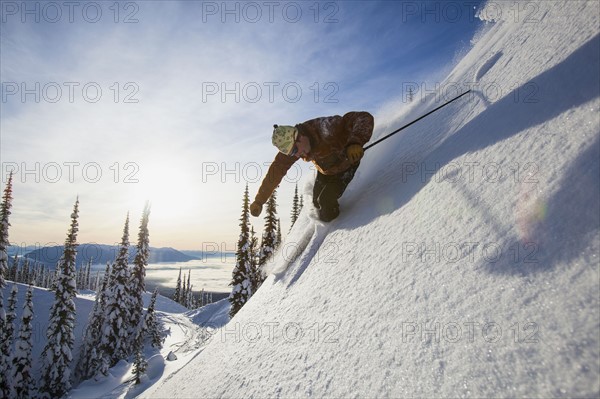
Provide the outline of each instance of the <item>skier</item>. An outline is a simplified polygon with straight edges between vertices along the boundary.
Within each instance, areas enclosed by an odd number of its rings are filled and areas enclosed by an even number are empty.
[[[364,152],[363,146],[371,137],[374,126],[374,117],[369,112],[349,112],[342,116],[319,117],[293,126],[282,126],[274,125],[272,143],[279,150],[264,179],[250,208],[251,214],[256,217],[262,212],[262,208],[291,166],[300,158],[315,165],[317,169],[313,192],[313,203],[322,221],[328,222],[339,216],[339,199],[354,176]]]

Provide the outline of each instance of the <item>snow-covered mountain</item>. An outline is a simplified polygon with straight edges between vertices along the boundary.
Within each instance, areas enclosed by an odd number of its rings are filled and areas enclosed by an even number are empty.
[[[141,397],[590,397],[600,395],[599,311],[600,191],[600,87],[598,75],[600,68],[599,4],[593,1],[533,2],[518,14],[509,2],[489,3],[480,15],[491,22],[476,36],[473,47],[435,92],[423,97],[392,117],[376,115],[375,139],[471,87],[473,92],[367,152],[359,172],[341,201],[342,216],[328,225],[313,222],[306,207],[271,266],[273,273],[254,296],[181,370],[164,377]],[[306,250],[291,260],[294,250],[306,244]],[[310,204],[310,187],[306,188],[304,204]]]
[[[104,265],[108,262],[113,262],[118,253],[119,247],[115,245],[94,244],[82,244],[78,246],[76,264],[78,267],[89,262],[91,260],[96,264]],[[24,256],[39,263],[43,263],[52,268],[54,268],[64,251],[64,246],[60,245],[52,246],[39,247],[26,253]],[[185,254],[173,248],[160,248],[150,247],[149,263],[176,262],[184,262],[199,258],[195,256]],[[129,261],[133,262],[137,252],[136,246],[132,246],[129,252]]]

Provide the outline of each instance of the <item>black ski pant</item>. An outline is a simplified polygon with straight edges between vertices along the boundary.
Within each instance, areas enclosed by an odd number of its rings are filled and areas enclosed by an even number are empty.
[[[318,171],[313,190],[313,203],[318,212],[319,217],[322,221],[327,222],[334,220],[339,214],[339,207],[338,200],[342,195],[350,182],[351,182],[360,163],[358,163],[349,169],[336,175],[325,175]]]

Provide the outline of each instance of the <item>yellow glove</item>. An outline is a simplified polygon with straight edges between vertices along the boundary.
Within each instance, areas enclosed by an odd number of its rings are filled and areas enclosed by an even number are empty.
[[[364,155],[364,151],[361,145],[357,144],[353,144],[349,146],[348,146],[346,150],[348,160],[352,163],[355,163],[359,161],[363,156]]]
[[[253,216],[258,217],[262,211],[262,209],[263,205],[258,202],[254,201],[250,206],[250,212]]]

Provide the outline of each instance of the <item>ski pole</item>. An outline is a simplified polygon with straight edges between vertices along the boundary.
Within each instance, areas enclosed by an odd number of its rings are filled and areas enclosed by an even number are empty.
[[[364,151],[376,145],[395,134],[417,122],[438,110],[442,108],[472,91],[467,89],[467,91],[452,99],[440,106],[434,109],[411,122],[405,125],[372,143],[364,147]]]

